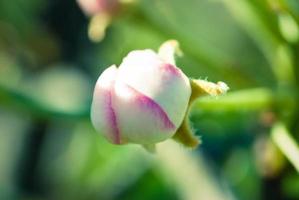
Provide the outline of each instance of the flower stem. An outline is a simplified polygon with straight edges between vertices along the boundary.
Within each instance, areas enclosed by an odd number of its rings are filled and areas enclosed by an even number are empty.
[[[299,147],[295,140],[288,131],[284,124],[282,123],[276,123],[273,127],[271,131],[271,137],[273,141],[278,147],[281,151],[295,168],[297,171],[298,173],[299,171]]]

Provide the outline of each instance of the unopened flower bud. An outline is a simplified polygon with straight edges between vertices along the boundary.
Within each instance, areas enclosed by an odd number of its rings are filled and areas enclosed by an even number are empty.
[[[111,142],[116,144],[133,143],[148,145],[162,141],[173,136],[181,124],[185,115],[191,93],[191,89],[189,80],[183,72],[174,65],[168,62],[152,50],[136,50],[129,53],[124,59],[118,68],[114,65],[105,70],[100,76],[96,84],[91,112],[91,118],[94,126],[100,132]]]
[[[96,42],[100,42],[105,36],[107,27],[109,26],[113,17],[119,12],[121,5],[121,4],[120,0],[77,0],[77,2],[79,6],[84,13],[91,18],[90,21],[88,28],[88,35],[91,41]]]
[[[91,119],[95,128],[101,133],[111,142],[115,144],[122,144],[131,143],[140,144],[149,149],[153,150],[155,144],[172,137],[185,146],[195,148],[200,142],[198,138],[193,134],[190,128],[188,116],[188,111],[192,102],[199,96],[203,94],[218,95],[226,92],[228,88],[226,84],[222,82],[214,83],[203,80],[189,79],[175,64],[174,54],[180,53],[177,41],[171,40],[161,45],[158,53],[148,49],[144,50],[136,50],[129,53],[123,60],[119,67],[113,65],[105,70],[98,79],[95,87],[91,111]]]
[[[119,9],[119,0],[77,0],[78,4],[84,13],[88,16],[93,16],[100,13],[107,13],[111,14],[115,12]]]

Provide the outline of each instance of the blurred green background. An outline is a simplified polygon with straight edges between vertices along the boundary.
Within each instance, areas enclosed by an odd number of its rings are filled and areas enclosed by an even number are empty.
[[[85,16],[75,0],[22,0],[4,1],[0,2],[0,199],[108,199],[149,200],[154,199],[213,200],[230,199],[253,200],[272,199],[294,200],[299,199],[299,152],[298,148],[299,134],[299,2],[295,0],[141,0],[129,4],[121,2],[120,9],[115,13],[102,42],[92,42],[88,37],[89,23],[92,17]],[[204,142],[195,151],[187,150],[170,140],[158,147],[158,154],[152,155],[137,145],[114,146],[110,144],[94,130],[90,123],[89,112],[94,85],[100,73],[108,66],[121,63],[122,58],[131,50],[149,48],[156,49],[167,39],[179,40],[184,56],[177,59],[177,65],[190,77],[226,82],[232,88],[227,95],[217,98],[205,97],[198,100],[193,107],[191,117],[195,132]]]

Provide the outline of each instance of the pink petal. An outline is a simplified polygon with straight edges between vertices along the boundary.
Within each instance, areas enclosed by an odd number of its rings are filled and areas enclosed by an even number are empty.
[[[133,88],[126,84],[118,80],[115,85],[115,94],[113,103],[113,107],[115,108],[119,126],[122,133],[122,139],[129,141],[133,143],[148,144],[155,143],[166,139],[170,137],[174,134],[176,130],[175,126],[169,118],[166,113],[155,101],[139,92]]]
[[[129,53],[124,59],[118,70],[119,77],[118,79],[155,101],[167,114],[169,118],[175,126],[179,126],[182,122],[186,112],[191,92],[189,80],[180,69],[173,65],[164,61],[152,50],[136,50]]]
[[[117,73],[117,69],[115,66],[111,66],[104,71],[99,78],[96,84],[91,110],[91,116],[92,122],[95,127],[99,132],[103,133],[106,138],[113,143],[117,144],[121,144],[120,133],[117,123],[117,118],[114,109],[112,105],[114,89],[114,84]]]

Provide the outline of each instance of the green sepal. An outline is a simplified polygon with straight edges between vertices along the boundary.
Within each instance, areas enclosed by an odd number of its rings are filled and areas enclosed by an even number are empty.
[[[216,83],[209,82],[205,80],[195,79],[189,79],[191,88],[191,94],[187,110],[182,123],[173,137],[176,141],[182,144],[186,147],[192,148],[196,148],[201,142],[200,138],[196,136],[195,135],[192,129],[189,118],[189,113],[191,109],[192,104],[196,99],[200,97],[209,94],[207,95],[215,96],[226,93],[226,92],[229,88],[228,87],[225,83],[221,82]]]

